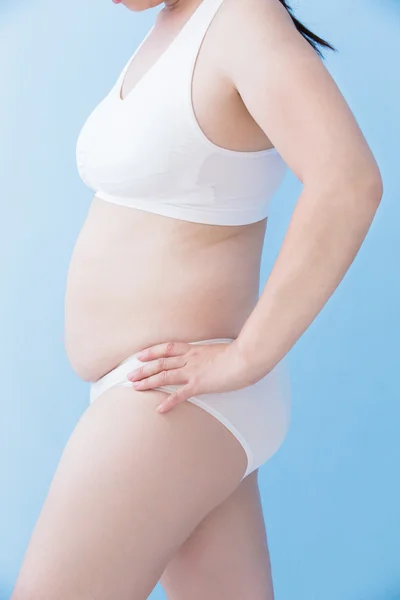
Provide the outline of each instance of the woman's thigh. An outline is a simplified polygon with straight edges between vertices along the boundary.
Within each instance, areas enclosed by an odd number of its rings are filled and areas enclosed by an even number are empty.
[[[207,514],[227,498],[238,485],[245,471],[247,461],[243,448],[232,434],[217,420],[205,411],[189,402],[182,403],[166,414],[158,414],[155,409],[166,392],[153,390],[138,392],[130,388],[117,387],[104,392],[81,416],[64,449],[46,499],[31,537],[11,600],[90,600],[143,600],[148,597],[173,555]]]
[[[169,600],[220,600],[225,597],[231,600],[242,600],[246,598],[253,600],[274,600],[268,546],[257,480],[258,471],[253,471],[244,479],[230,496],[206,516],[169,562],[160,580]]]

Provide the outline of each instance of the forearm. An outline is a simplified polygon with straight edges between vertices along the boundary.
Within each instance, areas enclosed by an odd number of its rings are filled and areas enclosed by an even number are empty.
[[[371,225],[381,197],[379,182],[374,181],[371,185],[363,184],[352,184],[341,187],[337,186],[329,191],[314,190],[304,187],[293,213],[289,226],[276,261],[257,304],[245,323],[235,343],[244,361],[244,367],[250,380],[256,381],[269,372],[292,347],[316,317],[337,287],[354,259]]]

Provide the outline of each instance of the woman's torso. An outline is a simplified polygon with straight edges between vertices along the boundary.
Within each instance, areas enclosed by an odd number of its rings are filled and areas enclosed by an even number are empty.
[[[144,347],[171,340],[196,340],[217,337],[235,338],[258,300],[260,263],[267,218],[243,225],[220,225],[195,222],[115,204],[95,196],[77,240],[69,266],[65,303],[65,344],[69,360],[76,373],[84,380],[94,381],[111,370],[126,357]],[[222,18],[214,18],[199,52],[193,76],[192,101],[199,128],[216,145],[238,151],[262,151],[272,145],[248,113],[239,96],[225,77],[220,75],[224,52],[230,52],[226,44],[222,50],[219,42],[225,25]],[[168,47],[168,29],[179,31],[187,17],[177,16],[175,22],[166,20],[164,41],[146,41],[141,52],[141,66],[136,59],[130,65],[123,82],[122,98],[127,100],[156,57]]]

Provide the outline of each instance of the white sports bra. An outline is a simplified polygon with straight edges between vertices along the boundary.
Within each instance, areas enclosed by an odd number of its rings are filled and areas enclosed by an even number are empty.
[[[195,117],[191,99],[192,74],[199,49],[208,28],[223,0],[203,0],[170,45],[138,82],[125,99],[121,100],[121,88],[127,69],[154,26],[149,31],[123,69],[114,86],[88,117],[77,139],[76,155],[79,174],[84,183],[94,190],[97,197],[118,204],[183,220],[216,225],[243,225],[261,220],[268,215],[269,201],[283,180],[287,166],[275,148],[258,151],[241,151],[226,149],[215,144],[203,133]]]

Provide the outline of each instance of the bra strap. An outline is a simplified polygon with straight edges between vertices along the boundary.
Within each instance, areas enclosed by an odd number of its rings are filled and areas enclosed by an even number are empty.
[[[190,78],[200,48],[205,35],[213,19],[224,0],[203,0],[197,8],[185,25],[178,36],[176,47],[179,57],[175,55],[174,60],[178,61]]]

